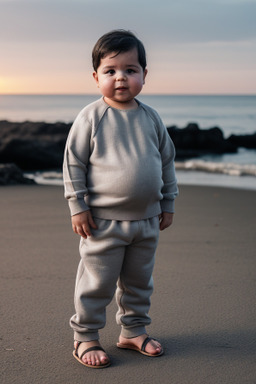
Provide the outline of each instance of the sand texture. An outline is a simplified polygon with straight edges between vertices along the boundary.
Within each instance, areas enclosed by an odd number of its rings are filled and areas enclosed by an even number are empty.
[[[256,266],[256,192],[221,188],[180,186],[180,195],[177,199],[174,226],[161,233],[154,274],[155,286],[150,313],[153,321],[147,331],[162,342],[165,352],[164,356],[155,359],[146,357],[132,351],[118,350],[115,345],[120,332],[115,322],[116,306],[114,300],[107,309],[107,326],[101,333],[101,340],[112,361],[112,366],[103,370],[93,370],[82,366],[72,357],[73,335],[68,323],[73,311],[73,294],[77,265],[79,260],[78,247],[79,238],[71,230],[68,207],[63,195],[63,187],[37,186],[1,187],[0,213],[1,244],[0,265],[1,319],[0,384],[22,384],[26,383],[59,384],[87,383],[92,384],[143,383],[184,384],[243,384],[256,382],[256,312],[255,308]]]

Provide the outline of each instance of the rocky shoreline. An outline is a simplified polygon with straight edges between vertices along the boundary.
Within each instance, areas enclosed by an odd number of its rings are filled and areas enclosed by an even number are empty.
[[[68,133],[72,124],[59,122],[55,123],[37,122],[26,121],[24,122],[18,122],[0,121],[0,163],[5,164],[1,167],[0,184],[18,183],[22,183],[22,178],[17,176],[17,169],[20,168],[20,172],[27,171],[60,169],[62,167],[63,153]],[[217,127],[206,129],[202,129],[195,123],[190,123],[184,128],[179,128],[175,126],[167,127],[169,133],[176,147],[176,160],[180,161],[208,154],[212,155],[217,154],[236,153],[241,146],[248,149],[256,149],[256,133],[245,135],[235,135],[225,138],[221,129]],[[19,168],[15,168],[7,164],[14,164]]]
[[[5,164],[0,164],[0,186],[8,185],[27,184],[36,184],[34,180],[31,179],[24,176],[23,171],[14,164],[12,163],[9,163]]]

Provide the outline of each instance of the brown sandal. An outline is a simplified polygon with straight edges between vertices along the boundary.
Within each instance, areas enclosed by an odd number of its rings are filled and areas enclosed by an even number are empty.
[[[82,364],[87,367],[92,368],[98,369],[101,368],[105,368],[109,366],[111,364],[109,360],[106,364],[97,365],[93,365],[89,364],[83,362],[82,358],[87,352],[99,350],[100,350],[104,352],[106,351],[100,346],[94,346],[89,348],[82,352],[81,356],[79,357],[78,353],[78,349],[82,342],[77,342],[76,346],[73,352],[73,355],[75,358],[77,360]]]

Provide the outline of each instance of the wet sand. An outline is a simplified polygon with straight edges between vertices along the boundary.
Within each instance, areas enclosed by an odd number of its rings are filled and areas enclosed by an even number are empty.
[[[0,188],[1,230],[0,278],[1,304],[1,321],[0,380],[2,384],[20,383],[65,384],[81,383],[100,384],[132,383],[197,384],[239,384],[256,382],[256,312],[255,308],[256,266],[255,237],[256,219],[256,191],[245,191],[225,188],[181,186],[176,205],[175,221],[172,227],[161,233],[154,274],[155,286],[151,310],[152,324],[148,329],[149,334],[160,339],[166,353],[160,358],[148,358],[132,351],[119,350],[115,346],[119,333],[115,320],[116,306],[114,300],[107,309],[107,326],[101,333],[101,342],[113,361],[110,368],[99,370],[93,370],[82,366],[72,357],[72,346],[73,336],[68,323],[70,317],[73,313],[73,293],[76,270],[79,259],[78,248],[79,239],[71,230],[68,207],[63,197],[62,187],[40,186],[17,186]]]

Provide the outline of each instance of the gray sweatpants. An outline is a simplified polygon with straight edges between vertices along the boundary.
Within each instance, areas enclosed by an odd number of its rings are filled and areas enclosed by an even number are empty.
[[[135,337],[145,333],[145,326],[150,324],[151,320],[148,314],[150,306],[150,299],[153,289],[153,282],[152,275],[156,250],[159,234],[159,220],[157,216],[149,219],[137,221],[116,221],[93,218],[99,229],[92,231],[92,237],[85,239],[81,238],[80,247],[80,254],[81,258],[77,272],[75,292],[75,306],[76,314],[70,319],[70,324],[74,331],[74,339],[80,341],[90,341],[99,339],[98,330],[104,327],[106,322],[106,307],[112,299],[115,293],[118,307],[116,318],[117,324],[121,325],[121,335],[127,338]]]

